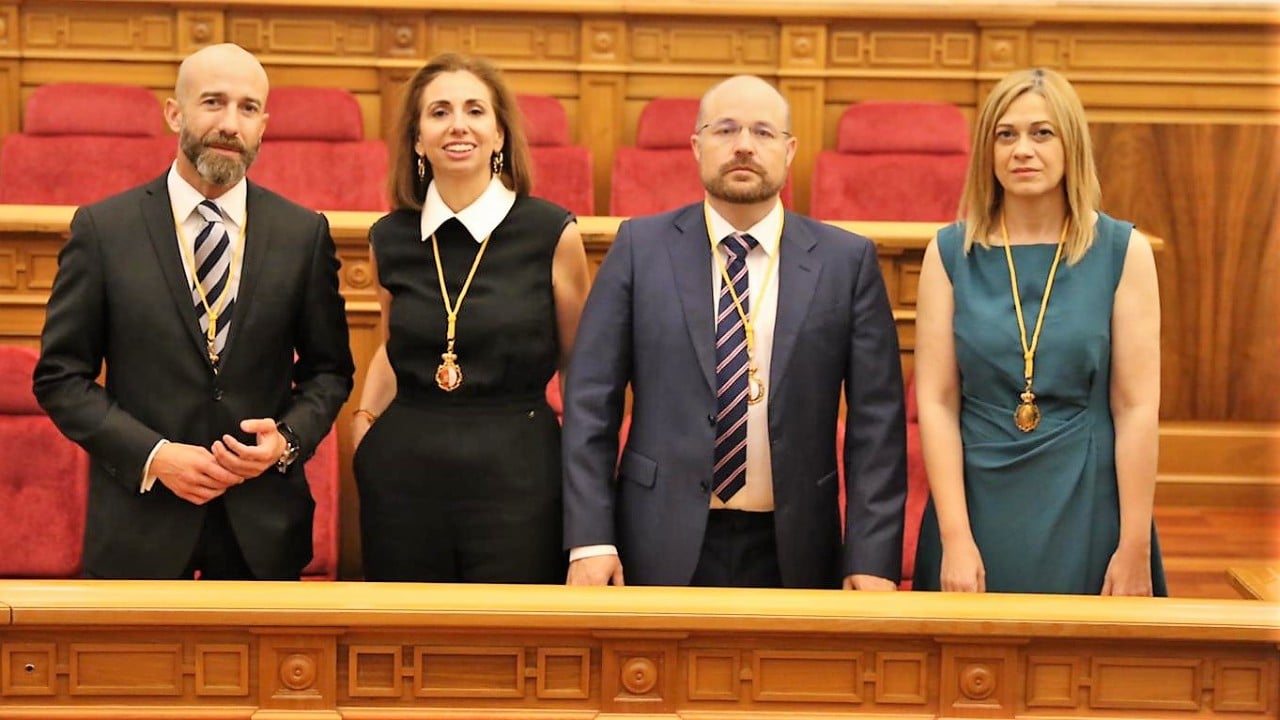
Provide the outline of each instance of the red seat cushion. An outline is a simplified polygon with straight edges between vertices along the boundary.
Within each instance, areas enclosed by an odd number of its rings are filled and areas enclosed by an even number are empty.
[[[306,464],[305,469],[312,496],[316,504],[313,525],[313,559],[302,572],[303,580],[336,580],[339,568],[339,507],[340,487],[339,454],[336,429],[331,429]]]
[[[34,350],[13,346],[0,346],[0,457],[5,459],[0,465],[0,577],[21,578],[73,578],[81,575],[81,557],[88,487],[88,457],[79,447],[63,436],[39,407],[31,391],[33,371],[37,356]]]

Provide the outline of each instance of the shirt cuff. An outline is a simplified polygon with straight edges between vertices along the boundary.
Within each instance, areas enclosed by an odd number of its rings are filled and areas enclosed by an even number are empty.
[[[588,558],[609,555],[617,556],[618,552],[616,546],[611,544],[604,544],[600,545],[595,545],[578,547],[571,549],[569,557],[570,562]]]
[[[140,493],[145,493],[151,490],[158,477],[152,475],[150,469],[153,461],[160,448],[170,441],[162,438],[153,448],[146,460],[143,470],[143,475],[140,487]]]

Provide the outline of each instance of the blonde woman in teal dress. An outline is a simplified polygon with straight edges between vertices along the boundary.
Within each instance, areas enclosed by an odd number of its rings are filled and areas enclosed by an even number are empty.
[[[964,220],[942,229],[927,249],[920,275],[915,373],[922,442],[931,491],[918,543],[914,588],[950,591],[1141,595],[1167,595],[1152,514],[1156,474],[1160,383],[1160,312],[1155,264],[1149,241],[1131,225],[1100,212],[1100,192],[1084,110],[1070,83],[1050,69],[1013,72],[996,85],[979,114],[961,207]]]

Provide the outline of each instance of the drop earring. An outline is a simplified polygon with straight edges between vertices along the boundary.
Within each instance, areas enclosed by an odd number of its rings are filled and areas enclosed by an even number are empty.
[[[426,165],[423,158],[420,154],[417,158],[417,176],[419,181],[421,182],[425,180],[425,175]]]
[[[500,150],[491,157],[491,169],[493,175],[501,175],[504,165],[504,159],[503,152]]]

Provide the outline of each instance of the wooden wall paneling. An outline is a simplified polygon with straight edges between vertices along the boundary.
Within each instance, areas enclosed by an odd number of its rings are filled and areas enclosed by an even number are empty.
[[[7,134],[21,131],[22,110],[25,106],[22,96],[21,85],[21,69],[20,62],[15,60],[0,59],[0,109],[0,132]]]
[[[428,30],[430,55],[450,51],[481,55],[491,59],[503,66],[519,66],[531,63],[575,63],[580,51],[579,31],[581,23],[575,18],[556,15],[534,16],[502,14],[450,14],[433,15]]]
[[[591,150],[594,166],[594,178],[595,206],[598,213],[608,214],[611,178],[615,148],[628,142],[622,135],[625,113],[626,77],[620,73],[582,73],[580,81],[579,103],[586,110],[579,118],[579,141]]]
[[[781,52],[778,88],[791,107],[791,131],[798,140],[797,154],[790,171],[793,205],[798,212],[808,212],[813,168],[818,152],[823,148],[823,130],[826,124],[824,109],[826,103],[824,82],[820,74],[826,63],[827,27],[823,25],[784,23],[781,30]]]
[[[378,15],[371,13],[329,12],[321,14],[299,9],[272,12],[235,9],[228,11],[226,19],[226,40],[237,44],[258,55],[295,56],[323,58],[323,65],[347,65],[359,58],[359,64],[366,65],[376,56],[380,48],[381,19]]]
[[[1280,353],[1280,333],[1276,333],[1269,309],[1280,306],[1280,286],[1272,280],[1280,269],[1280,223],[1274,210],[1280,206],[1280,127],[1267,125],[1155,125],[1095,123],[1093,133],[1106,210],[1166,238],[1166,249],[1158,258],[1162,299],[1162,418],[1181,420],[1277,420],[1280,410],[1274,389],[1280,381],[1280,366],[1274,360]]]
[[[175,8],[148,4],[123,3],[95,3],[75,3],[25,4],[22,11],[22,45],[24,54],[31,56],[54,53],[64,57],[87,56],[100,57],[142,56],[171,53],[177,46],[177,13]]]
[[[200,8],[186,8],[180,7],[177,11],[177,41],[176,54],[180,57],[184,57],[204,47],[222,42],[226,39],[225,13],[214,9]]]

